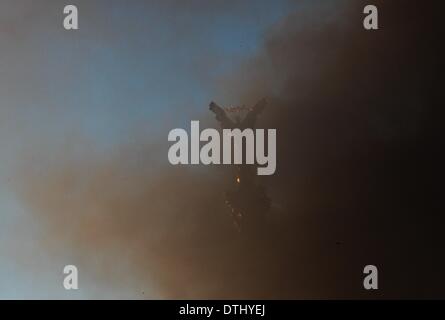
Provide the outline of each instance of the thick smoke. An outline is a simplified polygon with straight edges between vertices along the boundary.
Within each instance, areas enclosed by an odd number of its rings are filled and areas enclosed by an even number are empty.
[[[21,197],[46,228],[43,243],[55,253],[70,250],[83,267],[96,274],[98,281],[114,283],[116,292],[122,283],[135,283],[135,294],[140,295],[143,288],[150,288],[154,297],[183,298],[291,298],[442,297],[440,274],[445,262],[439,255],[444,243],[440,230],[443,220],[435,187],[438,122],[436,111],[438,104],[438,47],[436,5],[429,1],[420,5],[411,1],[374,1],[380,12],[380,30],[366,32],[362,26],[364,1],[331,3],[307,1],[268,33],[263,47],[257,55],[220,81],[217,97],[229,102],[251,104],[264,95],[269,98],[269,107],[261,117],[259,126],[278,129],[277,175],[262,179],[273,202],[267,231],[246,236],[236,232],[226,211],[223,194],[231,174],[227,168],[181,167],[176,168],[161,164],[154,165],[153,154],[167,154],[167,139],[148,145],[136,143],[103,156],[88,150],[86,158],[75,159],[65,150],[51,157],[52,161],[24,162],[18,187]],[[363,266],[374,263],[381,271],[381,288],[377,294],[362,290]],[[212,122],[209,115],[203,115],[207,124]]]

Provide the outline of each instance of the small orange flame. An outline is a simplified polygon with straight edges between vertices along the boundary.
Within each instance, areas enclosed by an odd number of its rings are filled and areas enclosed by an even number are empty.
[[[236,180],[238,184],[239,182],[240,184],[240,178],[238,176]]]

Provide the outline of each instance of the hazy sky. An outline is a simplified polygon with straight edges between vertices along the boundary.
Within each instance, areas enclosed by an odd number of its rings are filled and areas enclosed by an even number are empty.
[[[381,27],[377,32],[363,29],[364,0],[238,1],[74,1],[79,9],[79,31],[63,30],[63,1],[0,0],[0,298],[408,298],[443,297],[443,217],[437,183],[439,140],[442,125],[437,112],[442,103],[441,75],[437,70],[443,56],[439,50],[441,17],[435,1],[395,0],[376,0]],[[233,181],[229,168],[221,166],[173,167],[167,162],[168,132],[174,128],[188,128],[191,120],[201,120],[203,126],[218,126],[207,106],[212,99],[221,105],[253,104],[266,95],[270,100],[257,125],[277,129],[277,173],[261,181],[272,201],[265,233],[258,232],[245,238],[236,235],[222,196]],[[362,289],[363,268],[367,264],[377,264],[382,275],[381,290],[371,293]],[[62,286],[64,264],[78,265],[80,290],[67,292]]]
[[[216,79],[226,73],[236,69],[240,62],[250,58],[262,44],[266,32],[295,6],[286,1],[211,1],[191,1],[186,4],[181,1],[75,1],[69,3],[78,5],[80,30],[66,32],[62,27],[64,1],[1,0],[0,5],[0,203],[0,298],[93,297],[135,297],[134,291],[123,288],[116,294],[82,273],[82,291],[67,295],[61,286],[63,265],[70,263],[72,256],[67,248],[66,256],[55,256],[40,245],[36,238],[40,239],[45,231],[29,208],[24,207],[14,192],[14,175],[17,169],[16,164],[25,157],[36,157],[30,163],[52,159],[48,154],[68,144],[72,157],[82,157],[84,150],[74,150],[71,141],[81,141],[78,145],[87,145],[96,153],[105,152],[144,134],[148,143],[165,134],[169,127],[185,125],[191,118],[204,113],[210,100],[222,98]],[[161,161],[166,155],[162,153],[153,157]],[[223,101],[220,103],[238,103],[238,101]]]

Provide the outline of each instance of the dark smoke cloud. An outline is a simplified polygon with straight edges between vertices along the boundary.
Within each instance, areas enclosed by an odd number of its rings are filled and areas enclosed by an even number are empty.
[[[259,126],[278,128],[278,167],[276,175],[263,179],[274,204],[269,217],[269,231],[245,237],[236,233],[227,214],[222,195],[228,183],[228,168],[152,167],[154,153],[167,154],[167,139],[148,145],[135,143],[105,157],[88,150],[89,157],[73,160],[66,151],[53,155],[50,163],[43,161],[23,164],[18,189],[22,198],[46,227],[45,245],[55,252],[72,250],[85,267],[97,273],[97,278],[118,285],[126,281],[138,282],[136,290],[147,287],[154,289],[154,296],[175,298],[344,298],[443,297],[441,274],[444,266],[442,224],[436,182],[438,145],[438,70],[439,58],[437,9],[435,2],[393,1],[374,1],[380,12],[380,31],[367,32],[362,27],[364,1],[353,1],[328,6],[321,2],[307,2],[268,33],[264,46],[257,56],[220,81],[217,98],[234,103],[251,103],[263,96],[269,96],[269,107],[262,116]],[[362,271],[365,264],[376,264],[381,270],[381,288],[376,295],[362,290]],[[209,124],[211,116],[203,116]]]

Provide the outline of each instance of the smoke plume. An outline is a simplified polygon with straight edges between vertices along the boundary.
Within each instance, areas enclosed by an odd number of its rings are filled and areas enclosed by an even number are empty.
[[[419,4],[412,1],[373,1],[379,9],[379,31],[365,31],[362,25],[364,1],[340,1],[333,4],[303,1],[296,10],[267,32],[263,45],[254,57],[246,58],[235,72],[230,72],[214,83],[216,101],[250,105],[266,95],[270,103],[258,122],[260,127],[277,129],[277,170],[274,176],[261,178],[272,201],[267,230],[246,236],[235,232],[222,195],[230,182],[230,169],[222,167],[172,167],[167,162],[167,134],[152,143],[144,143],[144,136],[105,155],[91,150],[77,141],[56,153],[21,163],[17,189],[21,198],[46,231],[39,241],[55,255],[69,250],[82,267],[92,273],[99,283],[112,283],[116,292],[123,283],[134,283],[136,297],[150,290],[151,297],[174,298],[346,298],[443,297],[440,282],[444,261],[440,253],[444,243],[436,184],[438,144],[439,47],[437,9],[432,0]],[[363,266],[374,263],[381,272],[381,288],[377,294],[363,291]],[[201,121],[208,125],[218,126],[204,105]],[[84,148],[85,157],[74,157],[71,148]]]

